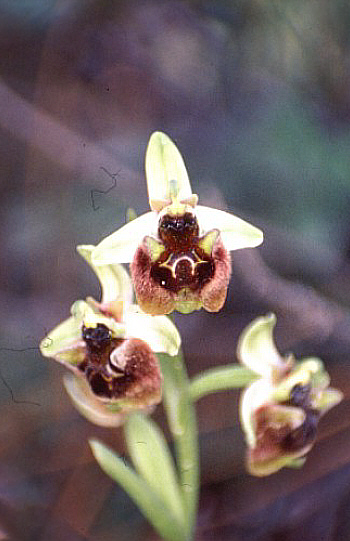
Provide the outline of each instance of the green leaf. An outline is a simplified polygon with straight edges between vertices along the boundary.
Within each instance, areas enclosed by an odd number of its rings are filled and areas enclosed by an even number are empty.
[[[133,414],[128,417],[126,425],[126,439],[129,452],[135,467],[140,474],[164,502],[177,518],[179,522],[184,524],[184,514],[183,503],[173,460],[166,441],[162,433],[155,423],[150,419],[141,414]]]
[[[191,383],[190,390],[192,400],[196,401],[208,394],[215,392],[237,388],[242,388],[249,384],[256,379],[257,376],[252,371],[245,367],[234,365],[227,365],[209,370],[194,378]]]
[[[90,440],[90,445],[95,458],[104,472],[108,475],[123,488],[140,509],[145,516],[163,538],[169,541],[186,541],[186,536],[183,527],[171,511],[165,506],[163,501],[148,483],[142,478],[119,457],[105,445],[95,440]]]

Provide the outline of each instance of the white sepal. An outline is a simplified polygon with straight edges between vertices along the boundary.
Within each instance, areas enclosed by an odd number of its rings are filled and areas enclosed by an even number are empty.
[[[269,314],[266,316],[257,318],[244,330],[239,339],[237,350],[237,355],[241,363],[254,372],[259,375],[270,380],[278,378],[278,374],[282,375],[285,369],[286,363],[280,355],[275,346],[273,338],[273,330],[276,322],[276,318],[274,314]]]
[[[159,211],[162,202],[164,202],[164,206],[171,203],[174,199],[183,200],[191,198],[192,192],[186,168],[182,157],[178,149],[169,137],[161,132],[155,132],[151,135],[146,152],[146,174],[149,199],[151,208]],[[152,201],[156,202],[153,207]]]
[[[126,327],[126,332],[128,337],[138,338],[146,342],[155,353],[166,353],[172,357],[177,354],[181,344],[181,338],[175,326],[167,316],[151,316],[143,312],[135,304],[128,309],[124,316],[124,320]]]
[[[155,234],[157,232],[158,218],[156,212],[148,212],[126,224],[100,242],[92,252],[92,263],[95,265],[106,265],[118,263],[126,263],[131,262],[139,245],[140,245],[145,235]]]
[[[101,283],[102,295],[101,303],[107,303],[115,300],[121,297],[126,303],[131,303],[133,294],[132,289],[132,282],[127,272],[122,265],[118,264],[112,265],[95,265],[92,260],[92,253],[95,248],[93,245],[81,245],[77,247],[78,253],[84,258],[91,267]]]
[[[245,248],[252,248],[260,245],[263,241],[263,234],[261,230],[238,217],[225,211],[199,205],[194,209],[200,226],[202,234],[214,228],[219,230],[221,234],[221,238],[226,250],[230,251]]]

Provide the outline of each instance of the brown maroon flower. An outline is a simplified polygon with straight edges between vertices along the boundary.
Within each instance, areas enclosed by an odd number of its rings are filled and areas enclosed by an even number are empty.
[[[198,199],[197,195],[193,194],[182,157],[173,142],[163,133],[155,132],[150,139],[146,155],[146,172],[150,206],[152,210],[129,223],[102,241],[93,252],[93,260],[96,265],[131,262],[131,273],[138,302],[142,310],[153,315],[171,313],[174,309],[184,313],[189,313],[202,307],[209,311],[215,312],[221,309],[225,301],[231,270],[230,250],[258,246],[263,240],[262,232],[258,229],[237,217],[222,211],[197,205]]]
[[[237,354],[242,363],[260,377],[249,385],[242,394],[240,406],[240,416],[248,447],[247,454],[247,467],[250,473],[257,476],[270,475],[285,466],[296,466],[303,463],[306,455],[315,443],[319,419],[342,399],[342,392],[329,387],[330,380],[321,360],[316,358],[305,358],[298,362],[290,355],[284,359],[275,348],[272,334],[276,319],[273,313],[255,320],[243,331],[238,344]]]
[[[102,289],[102,301],[98,302],[90,298],[73,304],[70,317],[50,332],[40,345],[43,356],[55,358],[71,370],[72,375],[65,378],[66,388],[79,411],[89,419],[97,424],[108,426],[117,426],[123,421],[126,413],[135,409],[147,409],[161,401],[162,393],[162,377],[158,361],[153,351],[175,355],[180,345],[180,339],[176,328],[165,316],[153,317],[140,312],[139,308],[131,303],[131,283],[127,272],[119,265],[94,267],[91,261],[92,246],[79,246],[78,251],[92,267],[100,280]]]

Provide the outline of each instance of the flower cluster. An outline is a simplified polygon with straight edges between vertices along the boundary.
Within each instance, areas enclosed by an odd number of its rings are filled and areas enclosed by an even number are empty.
[[[296,362],[292,354],[282,358],[275,346],[272,335],[276,320],[275,315],[271,314],[253,321],[242,334],[238,345],[237,354],[241,362],[258,376],[257,380],[250,384],[242,394],[240,408],[241,423],[244,430],[248,447],[247,466],[249,472],[257,476],[270,475],[285,466],[296,466],[303,463],[305,455],[309,452],[315,441],[318,423],[322,415],[342,400],[342,392],[329,387],[330,379],[319,358],[306,358]]]
[[[50,332],[40,345],[42,355],[56,359],[70,369],[70,375],[65,377],[65,387],[78,410],[92,422],[105,426],[119,426],[129,412],[140,409],[148,411],[162,400],[162,377],[156,353],[162,352],[172,356],[178,353],[181,341],[177,329],[166,316],[175,309],[185,314],[202,308],[211,312],[218,312],[225,302],[231,271],[230,250],[259,246],[263,239],[262,231],[235,216],[223,211],[198,205],[198,197],[193,193],[182,157],[173,142],[164,133],[156,132],[150,138],[146,154],[146,176],[151,211],[133,220],[95,246],[78,246],[78,252],[92,268],[101,283],[102,297],[100,303],[90,297],[73,303],[70,317]],[[271,474],[283,467],[299,464],[314,444],[319,418],[342,399],[341,393],[329,387],[329,377],[319,359],[307,358],[297,362],[291,354],[284,358],[278,352],[273,342],[274,314],[257,319],[243,332],[238,345],[238,358],[258,377],[242,393],[240,415],[248,446],[247,467],[251,474],[261,476]],[[130,263],[132,282],[121,263]],[[133,304],[133,284],[138,304]]]

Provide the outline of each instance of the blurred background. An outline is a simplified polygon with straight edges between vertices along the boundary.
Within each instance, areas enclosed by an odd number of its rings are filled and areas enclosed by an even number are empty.
[[[72,302],[88,295],[99,296],[97,280],[75,251],[77,243],[95,243],[124,223],[126,208],[132,206],[140,214],[148,208],[143,162],[146,145],[152,130],[162,130],[174,139],[185,159],[194,190],[203,204],[230,210],[265,230],[263,247],[233,253],[233,274],[225,309],[217,315],[201,312],[176,319],[182,334],[190,375],[213,366],[236,361],[235,346],[239,333],[252,318],[273,310],[277,316],[276,341],[281,352],[293,351],[297,356],[318,355],[324,360],[334,382],[343,392],[346,399],[321,422],[319,440],[302,471],[286,470],[265,479],[253,479],[244,472],[244,440],[237,423],[237,392],[225,392],[202,399],[198,405],[202,468],[202,488],[196,541],[345,541],[350,537],[350,147],[350,4],[337,0],[0,0],[0,188],[1,192],[0,327],[0,540],[30,541],[119,541],[159,539],[127,496],[98,469],[89,450],[87,438],[96,436],[124,454],[123,432],[90,426],[73,408],[62,386],[63,368],[39,355],[37,342],[68,314]],[[158,407],[154,417],[164,426],[162,407]]]

